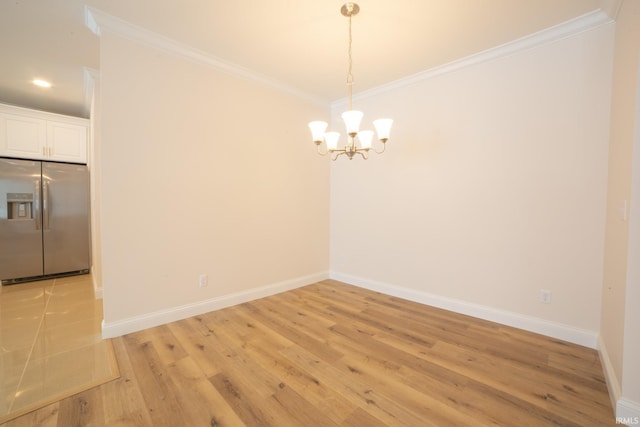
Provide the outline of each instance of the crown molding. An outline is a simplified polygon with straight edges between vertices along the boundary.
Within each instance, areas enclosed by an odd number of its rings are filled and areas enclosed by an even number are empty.
[[[613,20],[617,20],[618,15],[622,4],[622,0],[596,0],[601,10],[611,17]]]
[[[507,56],[539,46],[555,42],[610,23],[614,22],[613,18],[602,10],[596,10],[549,28],[498,46],[480,52],[388,83],[353,95],[353,100],[363,100],[383,93],[401,88],[442,75],[475,65]],[[347,98],[342,98],[331,103],[331,108],[340,108],[347,104]]]
[[[316,104],[326,106],[327,102],[318,97],[281,82],[275,80],[249,69],[240,66],[213,55],[159,34],[137,26],[89,6],[85,6],[85,25],[95,34],[100,37],[105,30],[127,39],[168,53],[240,78],[251,80]]]
[[[363,100],[386,92],[404,87],[444,74],[509,55],[535,47],[564,39],[615,21],[615,16],[621,2],[620,0],[601,0],[609,2],[607,10],[601,9],[588,13],[555,26],[481,52],[369,89],[354,95],[353,100]],[[94,33],[99,36],[106,30],[132,41],[146,45],[238,77],[254,81],[322,106],[326,106],[326,101],[320,98],[246,68],[138,26],[91,7],[85,5],[85,25]],[[330,108],[339,108],[347,103],[346,97],[332,102]]]

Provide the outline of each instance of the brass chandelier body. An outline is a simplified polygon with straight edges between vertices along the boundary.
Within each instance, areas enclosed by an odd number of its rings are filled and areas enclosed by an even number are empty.
[[[380,154],[384,152],[392,123],[392,119],[378,119],[373,122],[376,129],[378,138],[382,144],[382,149],[378,151],[372,145],[373,131],[359,129],[363,113],[352,109],[352,88],[353,84],[352,65],[352,18],[361,10],[357,3],[349,2],[341,6],[341,14],[349,19],[348,70],[347,81],[349,110],[344,112],[342,116],[346,126],[347,136],[347,143],[342,147],[338,149],[338,141],[340,136],[339,132],[325,132],[329,123],[322,121],[313,121],[308,124],[311,131],[313,140],[317,147],[318,154],[323,155],[332,154],[335,161],[340,155],[345,155],[351,160],[357,153],[367,160],[370,149]],[[322,152],[321,145],[326,142],[326,150]]]

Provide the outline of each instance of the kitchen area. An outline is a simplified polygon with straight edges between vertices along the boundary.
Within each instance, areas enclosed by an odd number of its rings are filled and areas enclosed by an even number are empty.
[[[90,272],[90,259],[89,176],[87,165],[88,120],[37,111],[6,105],[0,105],[0,279],[3,285],[40,278]]]
[[[0,103],[0,281],[0,407],[0,424],[45,405],[54,399],[70,395],[117,377],[118,373],[110,342],[101,338],[102,300],[96,297],[91,270],[90,186],[87,159],[89,120],[23,108]]]

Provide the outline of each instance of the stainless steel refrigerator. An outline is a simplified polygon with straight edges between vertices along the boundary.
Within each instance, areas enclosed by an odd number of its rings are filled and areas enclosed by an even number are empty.
[[[65,275],[88,273],[90,266],[89,181],[86,165],[0,158],[0,278],[2,285]]]

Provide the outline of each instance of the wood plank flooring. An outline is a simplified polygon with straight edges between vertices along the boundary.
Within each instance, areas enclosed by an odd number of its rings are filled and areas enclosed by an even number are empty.
[[[616,426],[597,351],[590,349],[328,280],[288,292],[113,339],[122,377],[11,421],[6,426],[260,426],[361,426]]]

